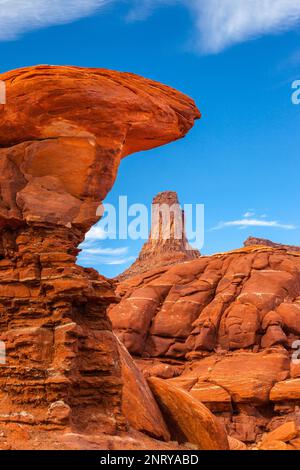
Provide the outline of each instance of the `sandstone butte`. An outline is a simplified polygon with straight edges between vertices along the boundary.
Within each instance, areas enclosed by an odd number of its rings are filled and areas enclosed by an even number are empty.
[[[168,386],[176,387],[189,394],[192,399],[204,404],[225,427],[227,432],[230,448],[300,449],[300,355],[299,351],[300,329],[300,252],[292,247],[272,246],[256,239],[255,244],[230,252],[208,256],[171,266],[162,266],[126,279],[119,283],[116,291],[120,299],[119,303],[110,307],[109,312],[115,332],[133,356],[139,368],[151,382],[154,377],[164,379],[166,391]],[[176,403],[167,402],[162,391],[160,398],[164,406],[168,408],[167,415],[173,414]]]
[[[191,247],[186,237],[185,228],[185,218],[184,211],[181,209],[177,193],[173,191],[164,191],[155,196],[152,202],[152,221],[149,239],[144,245],[136,261],[123,273],[117,278],[119,282],[152,269],[175,264],[199,258],[201,253],[198,250]]]
[[[7,105],[0,105],[0,225],[1,229],[0,252],[0,340],[6,344],[6,364],[0,366],[0,449],[7,449],[84,449],[180,448],[181,444],[163,442],[169,440],[169,432],[160,411],[146,382],[116,339],[106,312],[108,305],[116,301],[112,283],[92,269],[85,269],[76,265],[79,245],[90,228],[99,218],[99,205],[113,185],[121,159],[134,152],[153,148],[184,137],[200,114],[193,101],[186,96],[168,87],[129,73],[72,67],[38,66],[0,74],[7,87]],[[125,414],[132,400],[141,414],[131,418],[131,427]],[[122,370],[127,386],[122,403]]]

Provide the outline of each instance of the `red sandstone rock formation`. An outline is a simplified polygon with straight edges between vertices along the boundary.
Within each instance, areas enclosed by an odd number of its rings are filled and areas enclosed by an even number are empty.
[[[122,298],[121,303],[112,308],[110,313],[115,329],[131,352],[146,357],[190,358],[199,355],[203,351],[250,349],[255,350],[278,345],[290,346],[300,332],[298,321],[299,308],[300,256],[296,253],[283,253],[279,250],[266,247],[249,247],[232,252],[199,259],[172,267],[162,267],[125,281],[118,286],[117,292]]]
[[[285,423],[280,426],[274,430],[270,432],[263,435],[262,439],[259,444],[259,450],[300,450],[300,423],[294,420]]]
[[[177,441],[188,442],[196,444],[200,450],[229,450],[229,445],[227,435],[224,427],[204,405],[184,391],[176,387],[168,381],[164,381],[157,378],[151,378],[149,381],[150,386],[162,409],[166,420],[169,424],[173,439]]]
[[[277,243],[274,242],[267,239],[251,237],[249,237],[244,243],[245,248],[246,247],[251,246],[266,246],[281,249],[288,251],[300,252],[300,247],[298,246],[288,245]]]
[[[155,442],[145,440],[137,431],[134,439],[126,442],[126,434],[115,435],[126,430],[126,421],[122,413],[122,382],[118,346],[106,313],[107,306],[116,300],[112,284],[93,270],[81,268],[75,264],[79,244],[87,231],[98,219],[96,209],[113,185],[121,158],[133,152],[152,148],[182,137],[188,132],[199,113],[192,100],[175,90],[135,75],[98,69],[40,66],[17,70],[0,75],[7,88],[7,104],[0,107],[0,225],[1,229],[0,250],[0,339],[6,343],[6,365],[0,367],[0,417],[1,427],[0,448],[113,448],[160,447]]]
[[[122,399],[122,411],[127,420],[133,428],[158,439],[166,441],[170,441],[170,435],[167,427],[164,421],[158,406],[142,373],[135,364],[130,355],[123,344],[118,339],[119,350],[121,363],[123,384]]]
[[[165,191],[154,197],[152,204],[152,224],[149,239],[144,245],[136,261],[123,273],[117,279],[120,281],[127,279],[152,269],[175,264],[196,259],[200,257],[200,252],[192,248],[187,240],[185,230],[185,220],[184,213],[180,206],[179,200],[176,192],[169,191]]]
[[[121,297],[121,302],[109,309],[115,331],[135,358],[146,376],[156,376],[164,378],[203,403],[224,423],[230,436],[249,445],[258,442],[264,432],[271,431],[285,422],[294,420],[300,403],[300,367],[292,358],[296,341],[300,339],[300,254],[276,248],[261,246],[253,246],[227,253],[206,257],[174,266],[155,269],[120,283],[116,291]]]

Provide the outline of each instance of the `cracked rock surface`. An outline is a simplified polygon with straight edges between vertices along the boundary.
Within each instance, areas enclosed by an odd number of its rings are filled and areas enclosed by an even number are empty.
[[[295,347],[300,338],[300,259],[299,252],[270,246],[254,245],[231,252],[202,258],[168,267],[160,267],[121,282],[116,290],[122,301],[109,309],[114,329],[127,348],[135,357],[137,363],[146,377],[160,377],[175,385],[206,405],[225,425],[230,437],[251,446],[259,441],[263,434],[285,423],[297,420],[300,403],[299,381],[300,375],[299,361],[295,361]]]

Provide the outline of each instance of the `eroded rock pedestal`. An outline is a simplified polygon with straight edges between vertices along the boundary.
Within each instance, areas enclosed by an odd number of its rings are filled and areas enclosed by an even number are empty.
[[[0,423],[19,423],[30,425],[33,429],[40,425],[46,429],[53,429],[68,426],[85,433],[105,432],[112,433],[123,427],[125,423],[120,410],[122,384],[117,347],[106,314],[106,308],[115,298],[112,287],[107,280],[99,278],[98,273],[75,266],[77,238],[71,230],[61,227],[55,230],[40,226],[12,230],[2,229],[2,259],[0,263],[0,288],[1,330],[0,340],[6,344],[6,365],[0,366]]]
[[[119,347],[106,314],[106,307],[116,300],[112,285],[93,270],[79,267],[75,264],[78,248],[88,230],[99,218],[97,208],[113,185],[121,158],[135,151],[149,149],[184,136],[200,115],[192,100],[172,89],[137,76],[98,69],[41,66],[6,73],[0,76],[7,86],[7,104],[0,107],[0,339],[6,345],[6,364],[0,366],[0,421],[1,425],[0,448],[111,447],[126,447],[127,443],[108,443],[102,436],[111,436],[126,430],[126,420],[122,412],[122,383]],[[91,444],[83,441],[83,435],[98,436]]]

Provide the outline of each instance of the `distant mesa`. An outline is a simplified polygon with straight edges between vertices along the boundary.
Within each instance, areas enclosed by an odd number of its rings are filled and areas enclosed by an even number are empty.
[[[164,191],[155,196],[152,203],[152,224],[149,239],[144,245],[136,261],[125,272],[118,276],[118,280],[124,280],[153,269],[165,266],[169,266],[199,258],[201,255],[199,250],[193,248],[189,243],[186,236],[185,225],[185,215],[180,205],[177,193],[172,191]]]
[[[246,247],[255,246],[265,246],[273,248],[282,249],[287,251],[300,252],[300,246],[287,245],[279,243],[276,243],[270,240],[261,238],[249,237],[244,243],[245,248]]]

